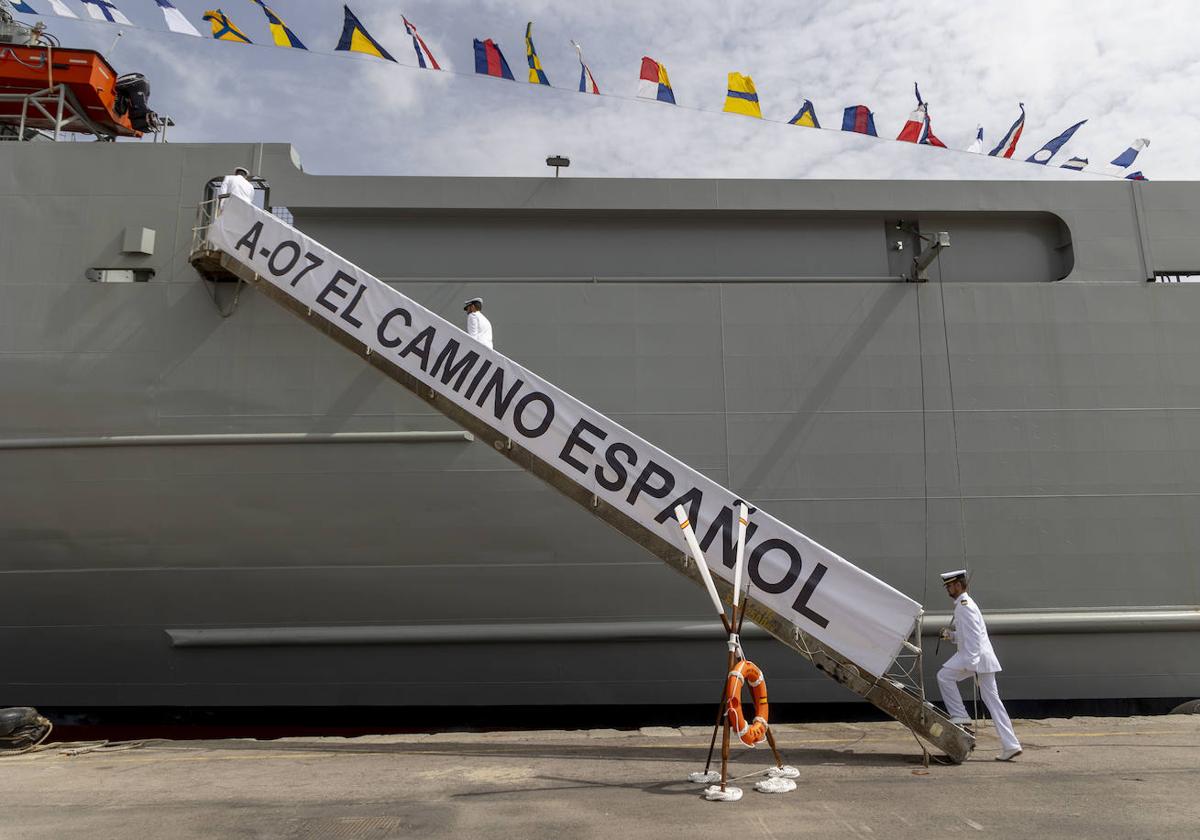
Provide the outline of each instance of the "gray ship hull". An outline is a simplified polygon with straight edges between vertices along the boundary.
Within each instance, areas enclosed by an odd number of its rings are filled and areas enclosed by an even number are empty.
[[[1006,697],[1032,699],[1200,696],[1200,618],[1200,286],[1145,282],[1157,274],[1200,270],[1200,188],[1172,183],[757,182],[310,177],[299,171],[286,145],[0,144],[0,585],[5,595],[0,703],[51,706],[462,705],[712,703],[723,649],[701,592],[663,565],[254,292],[204,283],[186,261],[206,180],[247,163],[272,183],[271,204],[288,207],[298,227],[453,321],[464,298],[481,294],[505,353],[941,614],[948,609],[935,574],[966,565],[994,630]],[[838,701],[852,697],[767,638],[751,638],[777,701]],[[916,229],[952,234],[927,283],[909,282]],[[154,271],[149,282],[91,282],[90,269]],[[143,228],[156,232],[152,255],[129,250]]]

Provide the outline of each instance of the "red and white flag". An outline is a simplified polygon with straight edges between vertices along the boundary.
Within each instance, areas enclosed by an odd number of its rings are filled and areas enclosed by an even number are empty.
[[[438,63],[421,37],[412,23],[408,21],[406,17],[402,15],[402,19],[407,33],[411,36],[418,61],[421,68],[425,68],[430,67],[435,70],[441,69]]]
[[[1000,156],[1006,158],[1012,158],[1023,129],[1026,115],[1023,103],[1019,103],[1021,114],[1013,123],[997,145],[989,152],[989,156]]]
[[[581,74],[579,88],[579,92],[595,94],[601,94],[598,86],[589,68],[584,61],[581,45],[571,40],[570,42],[575,49],[578,55],[581,67]]]
[[[945,148],[945,144],[932,133],[930,119],[928,115],[928,104],[922,100],[917,83],[914,83],[914,90],[917,100],[917,106],[912,112],[897,138],[899,141],[930,145]]]

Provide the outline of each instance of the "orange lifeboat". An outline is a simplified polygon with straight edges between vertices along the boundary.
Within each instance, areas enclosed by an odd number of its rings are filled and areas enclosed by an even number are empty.
[[[24,110],[26,128],[54,130],[58,106],[49,104],[59,96],[54,89],[60,86],[64,89],[64,123],[58,126],[59,131],[131,137],[140,137],[141,133],[132,126],[128,115],[120,115],[116,112],[118,75],[103,57],[96,51],[0,43],[0,123],[19,125]],[[34,94],[44,94],[38,98],[46,112],[22,100]]]

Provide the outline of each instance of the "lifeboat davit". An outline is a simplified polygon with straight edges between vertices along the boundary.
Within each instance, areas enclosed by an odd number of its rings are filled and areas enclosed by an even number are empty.
[[[19,125],[23,116],[26,129],[55,130],[60,112],[58,102],[61,95],[63,122],[57,126],[57,131],[93,134],[104,137],[140,137],[142,133],[132,125],[129,113],[119,113],[118,75],[104,57],[95,51],[44,46],[24,46],[0,43],[0,123]]]

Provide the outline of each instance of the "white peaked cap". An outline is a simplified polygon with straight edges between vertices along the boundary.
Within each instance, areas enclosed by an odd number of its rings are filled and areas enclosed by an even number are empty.
[[[965,569],[958,570],[940,573],[940,576],[944,583],[959,578],[966,578],[968,573]]]

